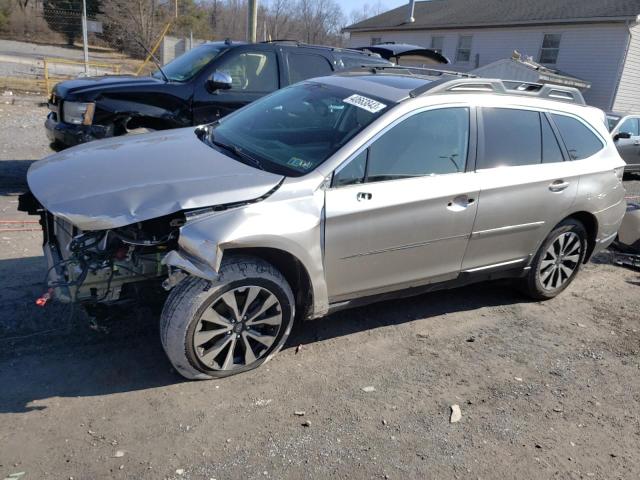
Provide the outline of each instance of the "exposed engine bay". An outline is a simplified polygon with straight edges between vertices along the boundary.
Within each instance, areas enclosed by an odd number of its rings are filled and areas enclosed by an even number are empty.
[[[114,229],[83,232],[65,220],[43,209],[31,194],[27,194],[20,199],[22,209],[39,214],[44,236],[43,248],[49,265],[45,280],[53,297],[62,302],[78,302],[86,304],[109,303],[132,297],[140,286],[160,287],[162,281],[167,275],[167,267],[160,263],[167,251],[176,248],[179,229],[185,222],[185,214],[180,212]]]

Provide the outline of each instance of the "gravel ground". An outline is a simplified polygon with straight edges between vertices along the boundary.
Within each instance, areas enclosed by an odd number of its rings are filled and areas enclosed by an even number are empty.
[[[160,347],[156,313],[127,311],[107,322],[92,325],[83,314],[55,304],[39,310],[32,303],[41,292],[44,269],[38,232],[0,233],[0,456],[0,477],[25,471],[23,478],[129,478],[144,479],[393,478],[481,479],[504,478],[634,479],[640,477],[640,317],[639,274],[607,264],[605,255],[586,266],[572,286],[558,298],[544,303],[527,301],[506,283],[482,284],[348,311],[296,327],[286,348],[272,362],[256,371],[219,381],[186,382],[172,370]],[[33,106],[0,105],[0,220],[28,220],[15,211],[16,193],[23,188],[23,175],[30,162],[49,153],[42,126],[46,109]],[[459,404],[463,415],[460,423],[449,424],[450,405]],[[639,179],[628,179],[628,188],[640,195]]]

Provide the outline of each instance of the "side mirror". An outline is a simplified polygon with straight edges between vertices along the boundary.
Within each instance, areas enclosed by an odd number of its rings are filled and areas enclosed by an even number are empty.
[[[616,141],[622,139],[630,139],[632,135],[630,133],[626,132],[620,132],[615,135],[614,136],[614,141]]]
[[[213,93],[219,90],[227,90],[232,88],[232,79],[230,75],[226,73],[222,72],[215,71],[206,81],[205,86],[208,92]]]

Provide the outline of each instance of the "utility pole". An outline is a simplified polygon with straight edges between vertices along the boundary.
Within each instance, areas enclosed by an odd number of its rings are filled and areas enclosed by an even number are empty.
[[[248,17],[247,40],[248,42],[255,43],[257,40],[257,20],[258,0],[248,0]]]
[[[175,17],[177,20],[178,16],[178,0],[175,0]]]
[[[83,0],[82,22],[83,38],[84,59],[85,75],[89,76],[88,75],[88,63],[89,59],[88,54],[88,43],[87,20],[87,15],[86,0]]]

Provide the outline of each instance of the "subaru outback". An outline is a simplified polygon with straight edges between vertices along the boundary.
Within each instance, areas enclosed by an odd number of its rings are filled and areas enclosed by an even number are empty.
[[[406,70],[395,67],[355,71],[306,81],[275,92],[212,124],[129,137],[109,139],[69,149],[34,164],[27,174],[31,192],[21,198],[21,209],[41,215],[51,297],[92,306],[128,301],[145,288],[162,285],[170,292],[161,313],[161,341],[171,362],[184,377],[195,379],[221,377],[255,368],[271,358],[283,346],[295,320],[319,318],[337,310],[395,296],[403,296],[490,279],[513,278],[532,299],[552,299],[570,285],[583,263],[614,240],[626,210],[621,179],[625,166],[605,125],[603,111],[585,105],[580,92],[570,88],[475,78],[451,72]]]

